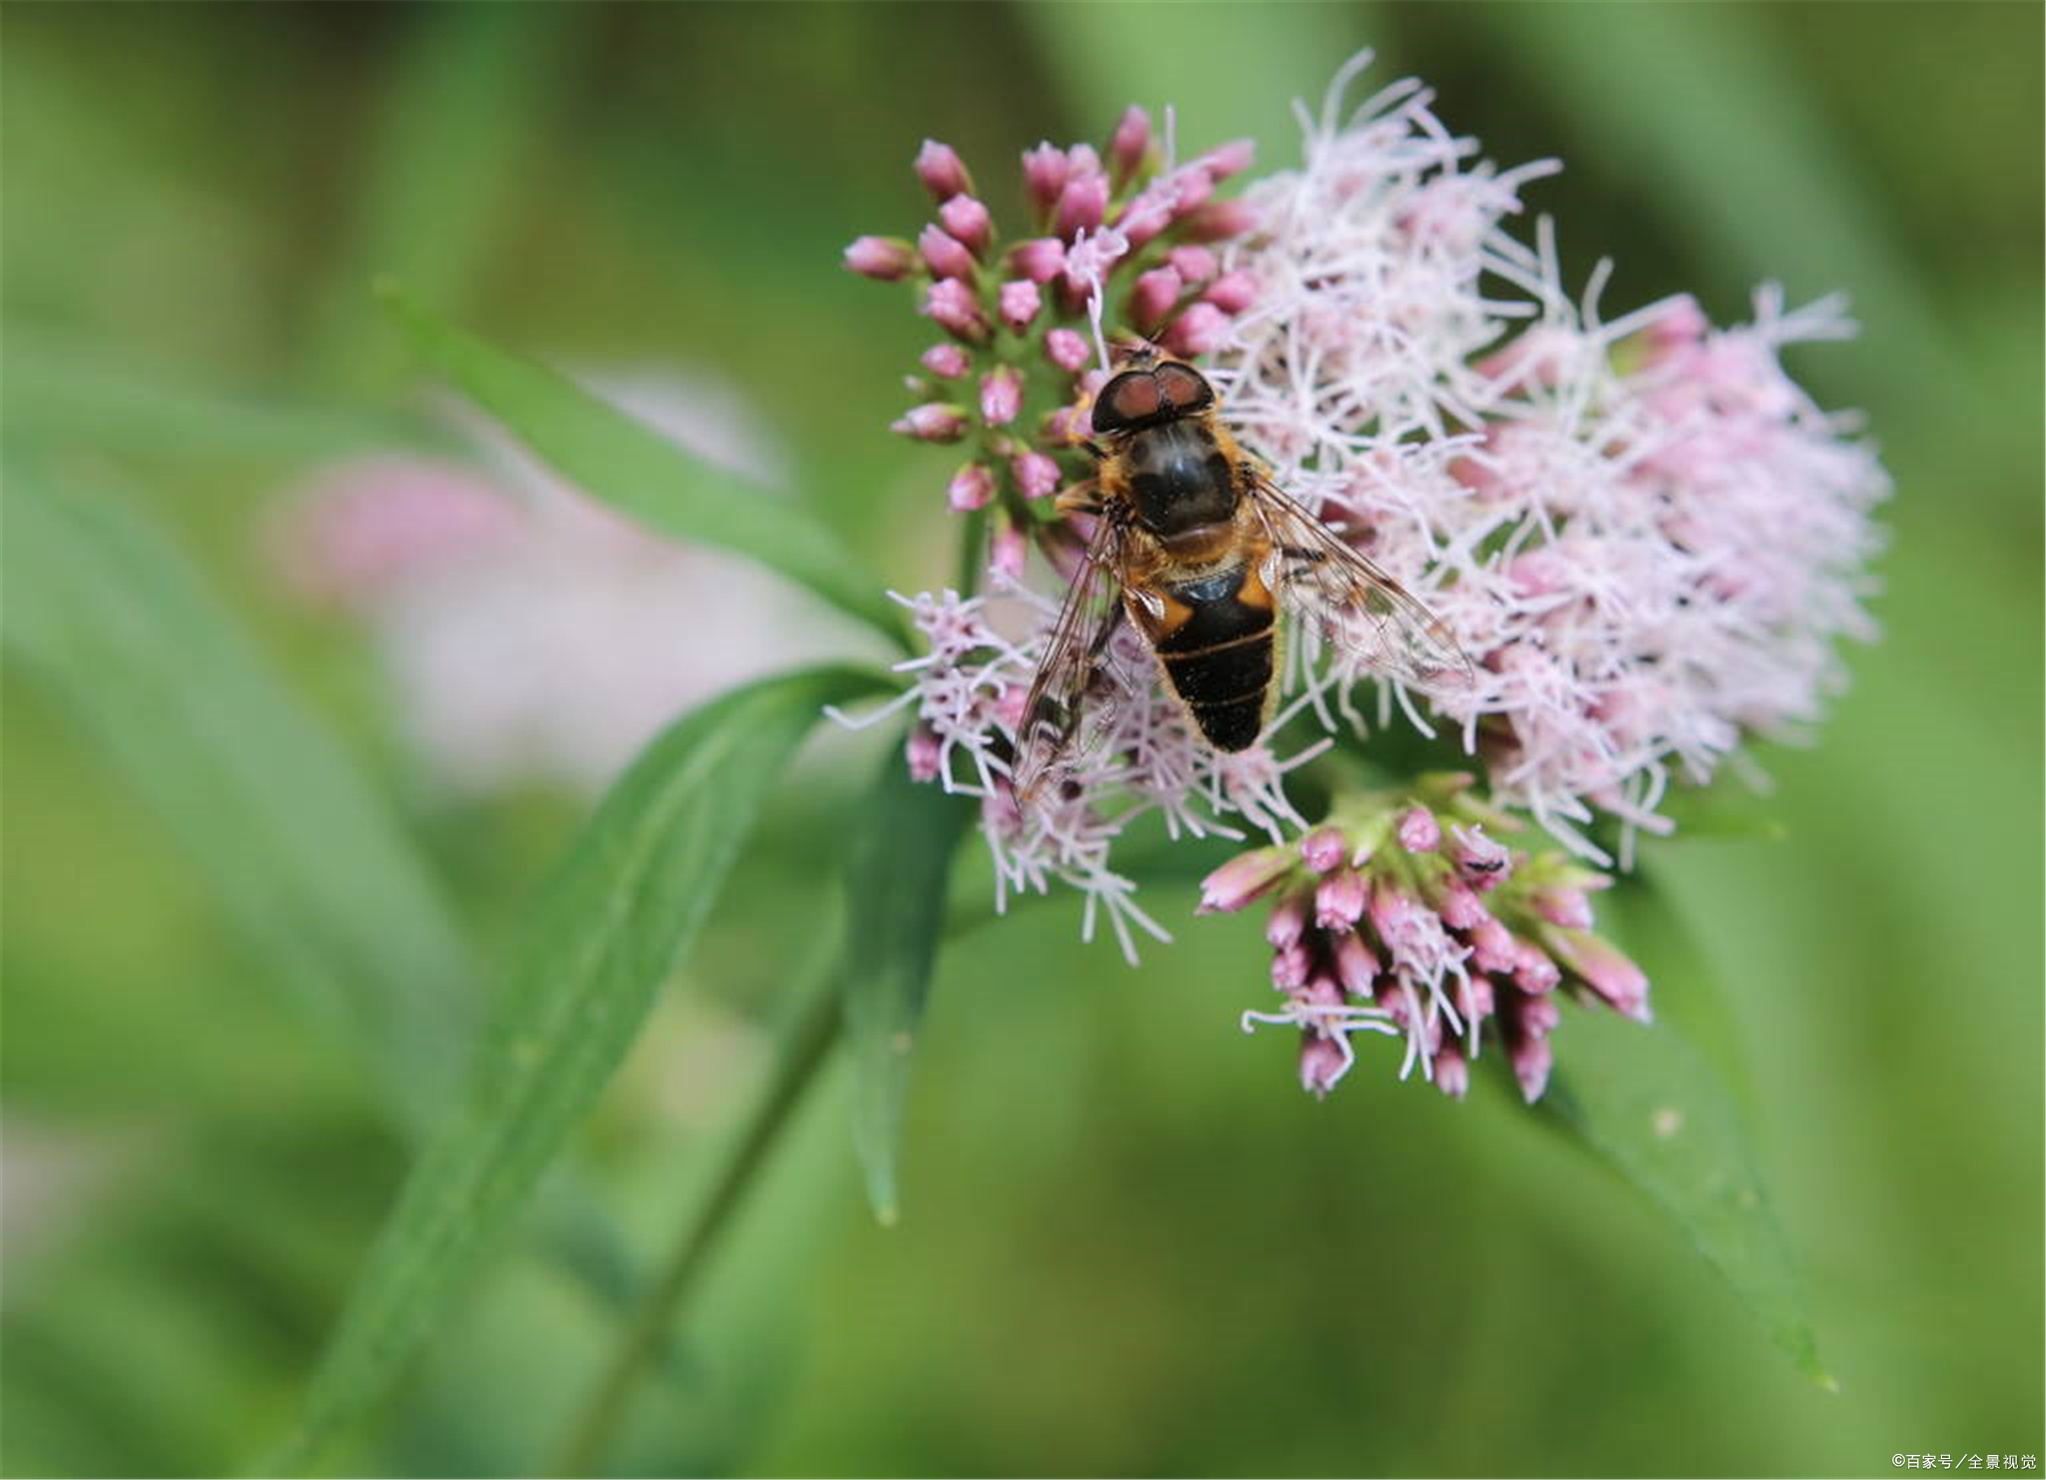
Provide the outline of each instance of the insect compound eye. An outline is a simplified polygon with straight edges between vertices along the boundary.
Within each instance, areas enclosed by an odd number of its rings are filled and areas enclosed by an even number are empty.
[[[1184,411],[1204,409],[1214,402],[1214,392],[1204,377],[1190,366],[1177,362],[1165,362],[1156,367],[1153,373],[1156,384],[1175,409]]]
[[[1150,370],[1126,371],[1110,380],[1097,396],[1092,415],[1092,428],[1097,433],[1108,433],[1123,429],[1156,413],[1161,405],[1159,388]]]

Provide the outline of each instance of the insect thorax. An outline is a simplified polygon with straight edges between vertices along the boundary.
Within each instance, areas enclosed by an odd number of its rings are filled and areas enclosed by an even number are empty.
[[[1205,418],[1188,416],[1129,433],[1118,458],[1137,521],[1155,535],[1169,537],[1200,526],[1221,523],[1233,517],[1238,499],[1235,470]]]

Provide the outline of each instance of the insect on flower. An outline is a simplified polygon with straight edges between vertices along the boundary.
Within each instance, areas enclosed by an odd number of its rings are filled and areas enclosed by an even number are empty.
[[[1125,618],[1141,634],[1159,661],[1168,685],[1209,744],[1224,752],[1243,752],[1264,732],[1276,698],[1281,603],[1317,627],[1325,639],[1376,672],[1422,687],[1469,684],[1474,670],[1449,630],[1393,579],[1280,489],[1224,425],[1214,388],[1195,367],[1143,345],[1129,351],[1094,400],[1088,450],[1098,461],[1095,476],[1060,495],[1060,513],[1093,518],[1094,530],[1025,704],[1015,772],[1017,794],[1027,801],[1103,729],[1090,724],[1088,703],[1105,692],[1097,671]]]

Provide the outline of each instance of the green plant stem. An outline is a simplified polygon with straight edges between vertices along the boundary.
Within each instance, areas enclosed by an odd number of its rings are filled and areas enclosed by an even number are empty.
[[[957,580],[957,590],[962,597],[971,597],[978,589],[988,532],[989,519],[987,510],[983,508],[969,511],[964,517]]]
[[[756,1174],[836,1044],[842,1028],[840,985],[835,974],[827,974],[787,1041],[774,1074],[752,1111],[724,1166],[694,1218],[684,1228],[632,1325],[624,1332],[601,1379],[574,1422],[570,1436],[547,1473],[557,1476],[594,1475],[626,1416],[632,1396],[649,1363],[662,1351],[685,1301],[729,1221],[742,1204]]]

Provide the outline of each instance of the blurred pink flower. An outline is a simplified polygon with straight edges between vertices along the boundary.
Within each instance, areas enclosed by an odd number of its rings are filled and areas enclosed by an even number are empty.
[[[684,546],[645,532],[560,482],[493,434],[483,434],[476,465],[406,454],[382,454],[323,467],[285,495],[267,529],[267,545],[289,587],[304,598],[343,604],[369,629],[388,678],[397,722],[436,778],[453,791],[474,794],[532,782],[596,791],[658,730],[682,711],[725,688],[803,660],[840,657],[865,641],[831,609],[739,557]],[[667,376],[609,380],[607,397],[708,460],[771,480],[779,474],[761,426],[731,394],[714,385]],[[713,612],[716,641],[705,641],[707,609]]]

